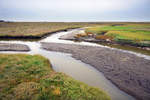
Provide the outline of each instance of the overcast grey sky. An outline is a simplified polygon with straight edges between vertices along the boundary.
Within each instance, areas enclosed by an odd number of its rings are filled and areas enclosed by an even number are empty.
[[[23,21],[150,21],[150,0],[0,0],[0,19],[8,20]]]

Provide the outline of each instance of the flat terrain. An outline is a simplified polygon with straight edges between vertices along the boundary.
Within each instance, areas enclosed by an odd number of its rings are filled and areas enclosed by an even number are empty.
[[[71,53],[73,57],[82,61],[93,66],[94,67],[104,74],[106,78],[107,78],[113,82],[115,84],[121,89],[132,95],[138,99],[139,100],[150,100],[150,61],[145,59],[141,57],[136,56],[132,54],[126,53],[120,51],[108,49],[109,48],[94,47],[79,45],[64,44],[52,43],[42,43],[42,48],[51,51],[55,51],[60,52]]]
[[[71,23],[55,22],[1,22],[0,25],[0,36],[41,36],[47,33],[56,32],[54,31],[64,30],[70,28],[87,27],[85,26],[98,25],[94,23]]]
[[[14,100],[27,99],[42,100],[46,100],[50,98],[57,100],[100,100],[102,97],[105,100],[109,100],[109,97],[103,92],[95,88],[90,87],[71,78],[62,73],[58,73],[53,71],[50,64],[48,60],[38,55],[34,56],[28,55],[23,55],[15,54],[17,55],[0,54],[0,98],[3,98],[7,100],[13,99]],[[107,48],[95,47],[76,45],[65,44],[51,43],[42,43],[42,48],[47,50],[60,52],[71,53],[73,57],[91,65],[97,69],[104,74],[106,78],[110,80],[121,89],[125,91],[135,97],[139,100],[150,100],[150,61],[132,54],[124,53],[119,51],[113,50]],[[150,23],[51,23],[43,22],[33,23],[29,22],[25,23],[21,22],[0,22],[0,39],[26,39],[41,38],[48,35],[58,31],[64,31],[69,28],[86,27],[85,33],[74,34],[70,34],[69,37],[72,41],[77,38],[81,38],[91,42],[95,41],[101,42],[105,41],[111,43],[127,44],[136,46],[149,47],[150,43]],[[0,43],[0,51],[27,51],[31,50],[25,45],[19,44],[12,44]],[[63,36],[62,39],[67,39],[69,36]]]
[[[85,34],[81,34],[77,35],[78,38],[81,37],[93,36],[95,39],[99,40],[103,40],[109,42],[113,42],[121,44],[126,44],[136,46],[146,47],[150,47],[150,24],[144,24],[140,23],[142,24],[129,24],[113,25],[107,25],[106,27],[106,25],[94,27],[87,28],[85,31]]]
[[[72,28],[87,27],[96,26],[111,25],[130,24],[134,24],[132,23],[127,23],[107,22],[103,23],[105,22],[96,22],[98,23],[94,22],[0,22],[0,38],[3,39],[23,39],[23,38],[25,39],[40,38],[46,35],[48,35],[54,32],[55,32],[68,29]],[[137,25],[138,24],[145,24],[143,23],[133,23]],[[146,27],[142,27],[142,29],[144,28]],[[147,27],[146,28],[147,30]]]
[[[30,48],[28,46],[21,44],[16,44],[12,43],[14,44],[10,43],[0,43],[0,51],[30,51]]]
[[[75,80],[68,76],[62,73],[60,73],[53,71],[52,67],[49,61],[45,58],[39,55],[35,55],[17,54],[0,54],[0,99],[3,100],[110,100],[110,98],[102,91],[96,88],[90,87],[85,84]]]

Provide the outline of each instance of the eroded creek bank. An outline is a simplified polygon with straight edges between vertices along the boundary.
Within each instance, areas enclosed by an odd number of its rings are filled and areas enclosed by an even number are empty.
[[[131,96],[120,90],[123,90],[139,99],[148,100],[150,99],[149,90],[150,90],[149,85],[150,78],[148,76],[150,75],[149,70],[150,61],[148,60],[149,56],[134,54],[133,52],[123,51],[118,50],[109,48],[104,46],[99,46],[95,45],[97,44],[84,42],[80,43],[72,42],[74,41],[59,40],[59,37],[63,35],[78,31],[83,31],[80,29],[74,29],[76,30],[71,30],[67,32],[60,32],[51,36],[48,37],[38,42],[8,41],[1,41],[0,43],[16,43],[29,46],[31,50],[30,52],[13,52],[5,51],[0,53],[19,53],[36,54],[40,54],[46,57],[51,60],[54,70],[66,73],[76,79],[86,83],[92,86],[98,87],[102,89],[108,93],[111,96],[112,100],[133,100],[135,99]],[[118,89],[115,85],[116,85],[121,89]],[[59,52],[65,52],[63,53],[57,53]],[[113,86],[112,82],[115,84]],[[50,43],[45,43],[45,42],[49,42]],[[41,49],[41,45],[42,43],[42,47]],[[142,58],[145,57],[146,59]],[[56,52],[51,52],[54,51]],[[68,53],[70,54],[65,54]]]

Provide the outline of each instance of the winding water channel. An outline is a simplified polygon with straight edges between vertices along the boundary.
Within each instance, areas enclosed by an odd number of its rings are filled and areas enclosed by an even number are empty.
[[[39,54],[49,59],[51,62],[54,70],[58,72],[63,72],[77,80],[79,80],[91,86],[97,87],[102,89],[108,93],[111,96],[112,100],[135,100],[133,97],[127,94],[119,89],[108,80],[104,77],[104,75],[93,67],[80,61],[81,60],[77,60],[71,57],[71,54],[62,53],[58,52],[47,51],[41,48],[41,46],[40,42],[48,42],[61,43],[68,44],[81,45],[98,46],[113,49],[114,49],[116,48],[112,48],[100,45],[94,43],[82,42],[76,42],[65,40],[59,40],[59,37],[66,34],[70,34],[72,32],[79,31],[83,31],[83,29],[74,29],[66,32],[59,32],[39,41],[35,42],[23,41],[0,41],[0,43],[17,43],[24,44],[30,47],[31,51],[27,52],[23,52],[5,51],[1,51],[0,53],[18,53],[35,54]],[[144,57],[146,59],[150,59],[150,56],[148,56],[141,54],[129,51],[124,50],[116,49],[123,52],[126,52],[134,54],[138,56]]]

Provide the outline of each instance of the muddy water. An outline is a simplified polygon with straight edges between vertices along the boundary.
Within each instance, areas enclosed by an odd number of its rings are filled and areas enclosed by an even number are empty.
[[[71,34],[72,34],[72,32],[80,33],[85,31],[83,30],[85,29],[73,29],[75,30],[71,30],[68,32],[62,32],[58,34],[55,34],[46,38],[41,40],[40,42],[50,42],[59,43],[68,44],[81,45],[96,46],[100,47],[107,48],[123,52],[125,52],[136,55],[136,56],[143,57],[145,59],[146,59],[150,60],[150,51],[146,50],[144,50],[137,48],[128,46],[114,45],[102,44],[104,43],[100,44],[87,42],[77,42],[66,40],[61,40],[58,38],[64,35]]]
[[[35,43],[31,43],[28,45],[32,46],[32,51],[28,52],[8,52],[10,51],[4,52],[0,52],[3,53],[18,53],[35,54],[39,54],[49,59],[51,62],[54,70],[58,72],[63,72],[77,80],[79,80],[91,86],[97,87],[103,89],[105,91],[111,96],[112,100],[134,100],[134,98],[128,95],[120,90],[108,80],[103,76],[103,74],[98,71],[93,67],[87,64],[83,63],[82,62],[71,57],[71,55],[69,54],[55,52],[51,52],[38,48],[40,49],[36,49],[40,46],[39,45]]]
[[[79,43],[75,43],[71,41],[61,40],[57,39],[61,36],[69,33],[75,31],[79,31],[77,30],[72,30],[68,32],[60,32],[44,39],[38,42],[34,42],[16,41],[0,41],[0,43],[16,43],[25,44],[29,46],[31,50],[30,52],[0,52],[3,53],[20,53],[35,54],[39,54],[44,56],[50,60],[53,66],[53,69],[58,72],[62,72],[66,73],[66,74],[71,76],[76,79],[88,84],[89,85],[103,89],[105,91],[111,96],[112,100],[135,100],[133,97],[120,90],[108,80],[105,78],[103,74],[98,71],[93,67],[80,61],[75,59],[71,57],[71,54],[62,53],[54,52],[47,51],[40,48],[40,42],[53,42],[70,44],[83,45],[97,46],[97,44],[83,42]]]

